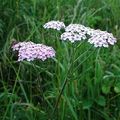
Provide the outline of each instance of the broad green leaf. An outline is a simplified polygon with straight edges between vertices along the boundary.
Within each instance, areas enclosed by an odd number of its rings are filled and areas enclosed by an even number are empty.
[[[108,85],[103,85],[102,87],[102,91],[105,95],[106,94],[110,93],[110,86]]]
[[[116,93],[120,93],[120,83],[117,83],[114,88],[114,90]]]
[[[97,104],[101,106],[105,106],[106,104],[106,100],[104,96],[100,96],[95,100]]]

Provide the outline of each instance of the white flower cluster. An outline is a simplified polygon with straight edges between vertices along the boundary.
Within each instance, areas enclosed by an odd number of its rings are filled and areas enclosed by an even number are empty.
[[[68,32],[64,32],[61,36],[61,40],[65,40],[64,41],[68,40],[73,43],[73,42],[83,40],[81,39],[86,39],[86,36],[82,33],[76,34],[78,33]]]
[[[65,25],[63,22],[55,21],[51,21],[47,23],[44,26],[44,28],[49,28],[47,29],[51,28],[59,30],[62,28],[65,28],[65,32],[61,35],[61,40],[65,41],[67,40],[73,43],[73,42],[78,41],[79,41],[83,40],[88,39],[88,41],[89,43],[94,45],[94,47],[109,47],[109,45],[114,45],[117,41],[115,37],[114,37],[112,33],[108,33],[107,31],[96,30],[89,27],[85,27],[84,25],[78,24],[69,24],[66,28]]]
[[[79,33],[77,34],[81,33],[84,33],[85,34],[87,29],[86,28],[84,25],[76,24],[72,24],[68,25],[65,29],[66,33],[67,32]]]
[[[50,21],[43,26],[45,29],[55,29],[59,31],[60,30],[65,28],[65,24],[63,22],[57,21],[51,20],[53,21]]]
[[[109,45],[114,45],[117,41],[115,37],[114,37],[112,33],[108,33],[107,31],[96,30],[89,27],[86,27],[82,25],[78,24],[72,24],[68,25],[65,29],[66,32],[61,35],[61,39],[64,40],[68,39],[69,41],[73,42],[78,41],[82,39],[83,39],[83,40],[87,38],[89,43],[94,45],[94,47],[109,47]]]
[[[90,36],[90,38],[88,40],[89,43],[94,45],[94,47],[109,47],[109,45],[114,45],[117,41],[115,37],[114,37],[112,33],[108,33],[107,31],[95,30],[94,30]]]
[[[85,40],[86,38],[86,30],[85,26],[78,24],[72,24],[68,25],[65,29],[66,33],[65,31],[61,36],[61,40],[68,40],[73,43],[73,42],[78,41]]]
[[[55,56],[55,50],[51,47],[45,46],[47,45],[40,44],[36,44],[32,42],[20,42],[12,46],[13,51],[18,51],[18,61],[24,61],[22,60],[32,61],[36,59],[39,59],[43,61],[47,59],[47,58],[51,58]]]

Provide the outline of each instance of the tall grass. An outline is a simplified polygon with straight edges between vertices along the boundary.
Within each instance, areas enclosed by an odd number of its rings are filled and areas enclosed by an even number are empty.
[[[120,26],[120,13],[119,15],[120,7],[119,0],[74,0],[12,0],[0,0],[0,73],[0,120],[73,120],[120,120],[120,52],[119,48]],[[98,29],[106,30],[113,33],[118,39],[117,45],[107,48],[96,49],[87,43],[78,43],[72,44],[68,42],[63,42],[59,40],[60,34],[53,31],[44,30],[42,25],[49,20],[60,20],[64,21],[67,25],[71,23],[78,23]],[[11,50],[11,44],[13,41],[13,37],[18,41],[28,41],[30,40],[36,43],[43,43],[48,45],[53,46],[56,51],[56,58],[43,62],[39,61],[29,62],[17,62],[17,58],[13,54]]]

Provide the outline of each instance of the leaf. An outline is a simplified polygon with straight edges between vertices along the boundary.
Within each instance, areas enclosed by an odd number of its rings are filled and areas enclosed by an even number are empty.
[[[112,86],[104,85],[102,87],[102,91],[105,95],[106,94],[110,93],[110,87]]]
[[[101,106],[105,106],[106,104],[106,100],[104,96],[100,96],[95,100],[97,104]]]
[[[114,90],[116,93],[120,93],[120,83],[117,83],[114,88]]]

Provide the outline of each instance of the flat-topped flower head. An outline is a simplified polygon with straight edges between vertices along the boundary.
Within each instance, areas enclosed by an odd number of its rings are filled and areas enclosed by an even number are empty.
[[[65,24],[63,22],[57,21],[52,20],[52,21],[47,22],[43,27],[46,29],[51,29],[60,30],[65,28]]]
[[[109,47],[109,45],[114,45],[117,41],[115,37],[114,37],[112,33],[108,33],[107,31],[95,30],[94,31],[91,35],[91,36],[88,40],[88,42],[92,44],[96,47]]]
[[[82,34],[81,33],[87,34],[86,33],[87,28],[83,25],[79,24],[69,24],[65,29],[66,32],[72,32],[80,34],[78,33]]]
[[[83,40],[88,39],[88,41],[89,43],[94,45],[94,47],[109,47],[109,45],[114,45],[117,41],[115,37],[114,37],[112,33],[108,33],[107,31],[96,30],[89,27],[83,26],[85,25],[77,24],[69,24],[66,28],[63,22],[55,21],[51,21],[47,23],[44,26],[44,28],[48,29],[52,28],[50,29],[54,29],[61,30],[63,27],[65,30],[66,31],[62,34],[61,35],[61,40],[65,41],[69,41],[73,43],[73,42],[78,41],[79,41]]]
[[[13,51],[18,51],[21,47],[34,45],[34,43],[30,41],[31,42],[21,42],[17,43],[12,46]]]
[[[68,32],[64,32],[61,36],[61,40],[66,41],[67,40],[73,43],[73,42],[78,41],[80,41],[86,39],[86,36],[82,33],[76,34],[78,33]]]
[[[32,61],[36,59],[39,59],[43,61],[47,59],[48,58],[56,57],[55,56],[55,50],[51,47],[41,44],[36,44],[32,42],[20,42],[12,46],[13,51],[18,51],[18,61],[24,61],[22,60]]]

